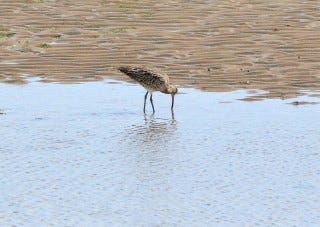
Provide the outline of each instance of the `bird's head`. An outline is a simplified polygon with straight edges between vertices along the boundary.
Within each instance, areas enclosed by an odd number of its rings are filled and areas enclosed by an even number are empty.
[[[168,93],[170,93],[172,97],[172,102],[171,109],[173,112],[174,101],[174,97],[176,93],[177,95],[178,90],[176,86],[172,85],[170,85],[168,89]]]
[[[170,85],[168,89],[168,93],[172,94],[170,95],[175,95],[178,91],[177,87],[174,85]]]

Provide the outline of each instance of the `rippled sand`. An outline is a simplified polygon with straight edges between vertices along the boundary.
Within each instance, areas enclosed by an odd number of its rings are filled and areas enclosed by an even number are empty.
[[[174,82],[184,87],[192,87],[210,91],[226,91],[240,89],[261,89],[269,92],[254,96],[246,100],[253,100],[268,97],[290,98],[308,91],[319,90],[320,32],[320,1],[259,1],[178,1],[110,1],[99,0],[87,1],[76,1],[34,0],[14,1],[2,0],[0,6],[0,52],[0,81],[12,83],[26,83],[25,77],[34,76],[41,77],[44,82],[56,81],[63,82],[72,82],[101,80],[106,77],[121,80],[128,79],[115,70],[119,65],[138,64],[159,68],[170,75]]]

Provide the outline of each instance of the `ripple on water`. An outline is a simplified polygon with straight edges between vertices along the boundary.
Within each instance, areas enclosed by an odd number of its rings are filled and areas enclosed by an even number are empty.
[[[173,226],[206,226],[225,225],[230,226],[262,225],[301,226],[306,225],[315,226],[320,222],[319,211],[319,154],[320,146],[318,133],[320,124],[315,118],[320,109],[319,105],[303,105],[296,107],[287,104],[286,100],[266,100],[259,102],[245,102],[237,100],[249,95],[246,91],[216,93],[204,92],[193,89],[180,89],[186,94],[177,96],[174,116],[170,110],[170,97],[158,93],[154,97],[157,113],[144,115],[142,110],[144,92],[142,88],[123,84],[93,83],[71,84],[52,84],[31,82],[24,86],[14,86],[0,84],[2,94],[0,98],[1,108],[8,113],[1,117],[0,170],[1,189],[6,197],[0,201],[0,226],[25,224],[35,226],[52,225],[139,226],[154,226],[158,225]],[[296,100],[311,101],[318,98],[305,96]]]

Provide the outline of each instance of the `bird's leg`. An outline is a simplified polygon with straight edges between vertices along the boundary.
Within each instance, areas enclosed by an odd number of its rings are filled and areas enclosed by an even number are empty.
[[[144,98],[144,107],[143,110],[145,114],[146,101],[148,93],[148,91],[147,91]]]
[[[152,94],[151,92],[150,101],[152,106],[153,112],[154,114],[155,112],[154,106],[153,103]]]

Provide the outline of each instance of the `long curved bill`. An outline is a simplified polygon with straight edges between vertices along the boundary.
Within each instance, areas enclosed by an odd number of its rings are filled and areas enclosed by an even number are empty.
[[[172,95],[172,101],[171,110],[173,110],[174,104],[174,94],[170,94]]]

